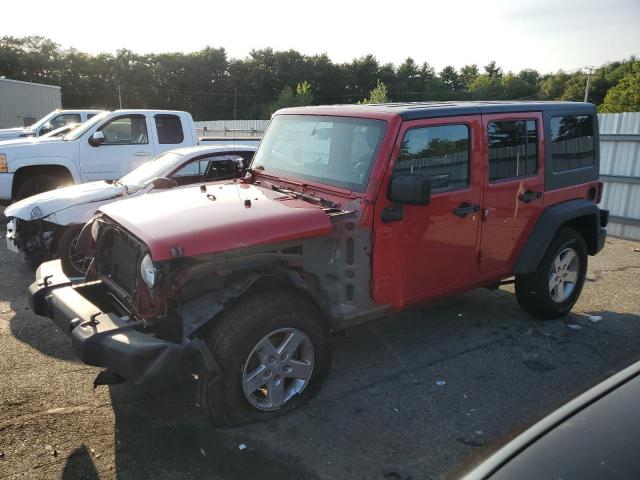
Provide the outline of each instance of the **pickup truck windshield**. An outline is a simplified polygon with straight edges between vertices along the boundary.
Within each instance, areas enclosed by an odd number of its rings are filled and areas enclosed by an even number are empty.
[[[121,183],[129,187],[142,187],[151,180],[157,177],[165,176],[176,167],[180,165],[183,160],[183,155],[172,152],[165,152],[135,169],[120,179]]]
[[[361,192],[366,188],[367,181],[387,126],[386,122],[379,120],[325,116],[299,115],[277,115],[271,122],[252,163],[252,168],[264,171],[269,174],[301,178]]]
[[[84,133],[90,129],[97,123],[101,121],[110,112],[104,112],[94,116],[90,119],[83,123],[77,128],[72,131],[68,134],[64,136],[64,140],[75,140],[81,137]]]

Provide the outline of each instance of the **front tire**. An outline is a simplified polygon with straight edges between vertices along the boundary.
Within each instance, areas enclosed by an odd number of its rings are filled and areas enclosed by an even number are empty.
[[[40,193],[55,189],[61,185],[60,179],[54,176],[41,174],[39,175],[35,175],[25,180],[17,189],[14,201],[18,201]]]
[[[222,376],[213,382],[205,376],[200,379],[200,395],[202,404],[216,426],[231,427],[266,420],[286,413],[296,408],[309,399],[318,391],[328,371],[330,360],[329,332],[326,322],[318,308],[297,294],[273,291],[253,294],[239,302],[226,312],[205,340],[222,371]]]
[[[64,228],[57,237],[56,242],[56,256],[60,258],[63,271],[68,277],[84,277],[90,262],[91,258],[86,256],[85,253],[78,251],[77,246],[78,238],[83,226],[81,225],[71,225]]]
[[[519,305],[535,317],[545,319],[554,319],[567,314],[575,304],[581,292],[585,280],[588,264],[587,248],[583,237],[576,231],[570,228],[561,228],[555,237],[534,273],[523,275],[516,275],[515,291]]]

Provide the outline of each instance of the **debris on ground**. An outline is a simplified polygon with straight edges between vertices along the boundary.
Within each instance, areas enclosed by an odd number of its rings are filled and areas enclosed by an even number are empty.
[[[56,457],[58,456],[58,452],[55,448],[50,445],[45,445],[45,450],[47,450],[52,456]]]
[[[443,386],[447,383],[443,380],[438,380],[434,383],[438,386]]]
[[[566,327],[572,330],[579,330],[583,328],[583,327],[577,324],[567,324]]]
[[[589,316],[589,321],[593,323],[596,323],[602,320],[602,316],[596,315],[593,315]]]
[[[247,445],[243,443],[242,443],[238,446],[239,450],[243,450],[247,448]]]
[[[634,250],[632,251],[636,252],[640,252],[640,248],[634,248]]]

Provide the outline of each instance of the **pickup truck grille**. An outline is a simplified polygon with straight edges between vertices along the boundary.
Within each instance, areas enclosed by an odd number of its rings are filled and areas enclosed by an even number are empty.
[[[98,266],[99,273],[113,282],[125,292],[131,298],[133,298],[136,290],[139,266],[141,259],[141,250],[138,243],[123,231],[113,228],[109,228],[100,239]]]

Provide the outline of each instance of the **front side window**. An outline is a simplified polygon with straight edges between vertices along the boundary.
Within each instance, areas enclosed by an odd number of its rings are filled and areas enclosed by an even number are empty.
[[[305,179],[362,192],[365,188],[387,126],[386,121],[369,119],[310,115],[277,115],[271,122],[261,142],[252,164],[252,168],[257,171],[263,170],[267,173]]]
[[[594,151],[594,128],[593,117],[590,115],[571,115],[567,116],[552,117],[550,123],[552,150],[552,166],[553,172],[558,172],[592,166],[594,163],[595,152]]]
[[[393,174],[417,174],[428,175],[432,182],[432,191],[460,188],[469,185],[470,141],[469,128],[465,125],[443,125],[430,127],[415,128],[407,131],[402,142],[400,151]]]
[[[117,118],[100,129],[103,133],[105,137],[104,145],[125,145],[148,144],[148,137],[145,115],[130,115]]]
[[[56,129],[72,123],[81,123],[81,118],[79,114],[61,114],[52,119],[51,123],[52,129]]]
[[[155,116],[155,123],[157,131],[159,144],[179,144],[183,142],[184,136],[181,122],[179,116],[173,115],[162,114]]]
[[[535,120],[518,120],[514,121],[500,121],[490,122],[487,127],[489,155],[489,171],[490,181],[494,181],[531,175],[537,173],[538,156],[537,137],[537,125]]]

